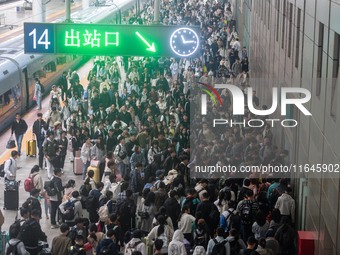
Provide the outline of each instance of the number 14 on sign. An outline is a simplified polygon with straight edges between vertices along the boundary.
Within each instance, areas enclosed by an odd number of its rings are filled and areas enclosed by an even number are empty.
[[[48,40],[48,29],[45,29],[41,36],[40,36],[38,40],[37,39],[37,33],[36,29],[33,29],[29,34],[29,36],[33,36],[33,49],[37,49],[37,44],[42,45],[44,45],[46,50],[50,47],[48,46],[52,43]]]

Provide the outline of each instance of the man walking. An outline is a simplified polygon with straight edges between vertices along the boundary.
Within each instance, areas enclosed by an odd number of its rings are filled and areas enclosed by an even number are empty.
[[[16,113],[15,120],[12,124],[11,130],[11,134],[15,133],[16,140],[17,142],[18,154],[20,157],[21,152],[21,148],[23,136],[27,130],[28,127],[26,122],[22,119],[20,114],[18,113]]]

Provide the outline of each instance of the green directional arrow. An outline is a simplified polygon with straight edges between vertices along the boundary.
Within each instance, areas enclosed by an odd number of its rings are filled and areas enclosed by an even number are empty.
[[[148,47],[146,50],[154,52],[156,52],[156,49],[154,43],[150,44],[139,32],[136,32],[137,35]]]

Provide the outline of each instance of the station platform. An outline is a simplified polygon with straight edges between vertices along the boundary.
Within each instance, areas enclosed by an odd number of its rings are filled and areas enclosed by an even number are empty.
[[[26,141],[32,139],[32,127],[34,122],[37,118],[37,113],[40,112],[44,114],[48,109],[49,98],[47,95],[42,102],[42,109],[37,111],[35,107],[21,117],[27,122],[28,129],[23,139],[21,156],[17,160],[17,164],[19,168],[17,171],[17,181],[21,180],[21,184],[19,188],[19,207],[25,202],[29,195],[24,189],[23,182],[29,175],[31,168],[38,163],[38,157],[26,157],[26,149],[25,147]],[[0,231],[8,231],[10,226],[14,221],[18,212],[20,218],[20,213],[17,211],[7,210],[3,210],[4,202],[4,181],[2,177],[0,181],[0,206],[5,218],[5,222]],[[76,181],[76,188],[79,188],[83,183],[81,175],[73,175],[73,164],[70,160],[69,155],[72,152],[68,152],[65,162],[64,173],[62,177],[64,186],[68,180],[72,179]],[[47,220],[44,211],[44,200],[41,200],[43,216],[40,222],[42,229],[48,237],[48,243],[51,244],[53,237],[59,235],[59,229],[51,229],[50,220]],[[11,149],[6,149],[7,142],[11,135],[11,131],[10,129],[0,135],[0,163],[2,163],[10,157]],[[93,66],[93,60],[91,60],[77,70],[80,78],[80,83],[87,86],[87,75],[89,71]],[[40,170],[44,181],[48,180],[46,170]],[[86,210],[84,210],[84,216],[86,216]],[[16,148],[12,149],[16,151]]]
[[[13,1],[0,4],[0,44],[8,40],[23,34],[23,22],[34,22],[33,12],[32,10],[28,10],[23,7],[27,4],[24,0],[17,1]],[[65,17],[65,3],[61,0],[52,0],[47,3],[46,10],[46,22],[49,23],[62,18]],[[75,0],[71,5],[71,12],[79,11],[83,9],[81,0]]]

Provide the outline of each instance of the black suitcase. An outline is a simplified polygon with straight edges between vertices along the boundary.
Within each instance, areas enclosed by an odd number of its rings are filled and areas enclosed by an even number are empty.
[[[15,189],[11,190],[5,190],[4,193],[4,210],[18,210],[19,206],[19,193],[18,189]]]

